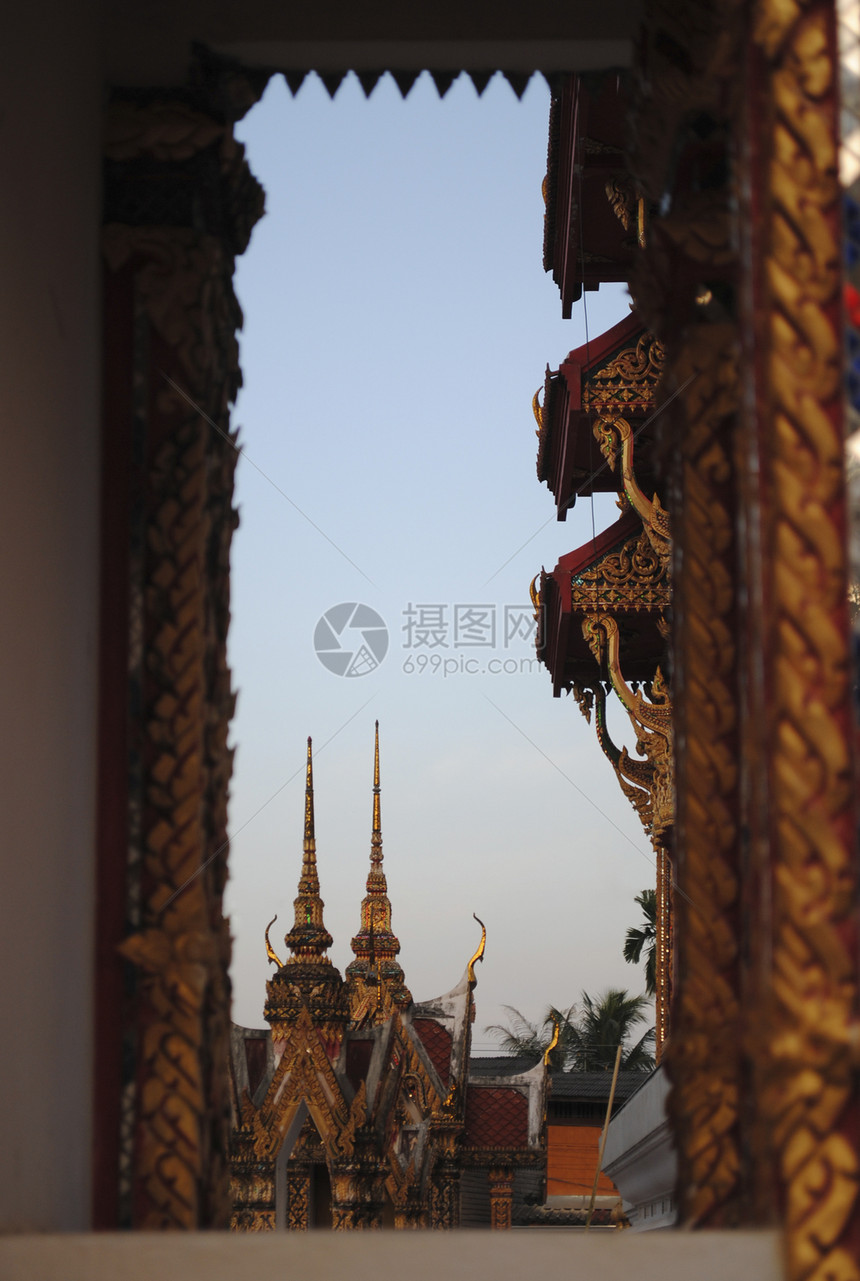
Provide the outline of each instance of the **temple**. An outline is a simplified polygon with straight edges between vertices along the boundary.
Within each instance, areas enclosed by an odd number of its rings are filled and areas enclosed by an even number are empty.
[[[669,521],[660,494],[653,419],[664,362],[663,348],[634,312],[594,341],[569,353],[556,371],[547,370],[542,402],[536,394],[533,407],[538,425],[538,478],[550,488],[561,521],[579,497],[588,498],[598,490],[618,493],[619,518],[584,546],[564,555],[551,573],[544,572],[531,584],[538,626],[538,653],[551,674],[554,696],[571,692],[588,722],[594,717],[597,740],[651,840],[655,854],[657,898],[656,1047],[659,1058],[667,1035],[672,981],[671,938],[671,852],[674,803],[671,700],[665,677],[671,596]],[[607,698],[615,694],[633,729],[634,754],[614,743],[607,721]],[[566,87],[562,102],[572,96]]]
[[[703,1231],[663,1235],[653,1271],[666,1278],[725,1273],[793,1281],[860,1277],[860,1179],[856,648],[849,616],[850,527],[860,528],[845,482],[846,431],[858,423],[860,138],[857,4],[822,0],[668,0],[415,6],[178,0],[169,6],[47,2],[10,11],[1,56],[9,109],[2,114],[5,411],[1,554],[5,581],[2,924],[4,1020],[22,1046],[61,1045],[62,1090],[54,1052],[8,1053],[1,1060],[0,1270],[12,1276],[119,1276],[124,1258],[172,1258],[181,1276],[211,1276],[196,1230],[230,1224],[229,929],[223,914],[233,698],[227,655],[234,453],[229,410],[240,380],[233,270],[264,200],[233,131],[275,73],[295,89],[315,70],[332,93],[351,70],[369,93],[385,73],[406,93],[425,69],[441,93],[464,72],[480,93],[497,70],[519,95],[535,72],[545,75],[555,99],[544,250],[565,313],[602,278],[628,280],[638,320],[663,353],[652,422],[635,440],[617,539],[581,548],[536,586],[549,619],[553,688],[579,687],[599,726],[602,695],[620,699],[633,736],[606,749],[671,869],[671,987],[654,1115],[670,1130],[678,1171],[669,1173],[678,1223]],[[546,466],[559,512],[581,491],[625,474],[624,423],[592,453],[593,422],[577,427],[573,369],[553,391],[575,417],[544,400]],[[308,1076],[331,1084],[331,1110],[359,1097],[334,1052],[350,999],[374,1011],[370,929],[337,1015],[310,1045]],[[273,979],[269,1007],[279,1029],[313,1028],[313,993]],[[506,1238],[505,1257],[547,1273],[572,1268],[570,1238],[546,1233],[539,1251]],[[398,1270],[435,1277],[459,1258],[439,1233]],[[621,1190],[627,1156],[651,1141],[630,1119],[646,1085],[616,1115],[630,1142],[611,1159]],[[248,1057],[252,1109],[265,1097],[272,1028]],[[611,581],[629,565],[655,595],[637,611],[628,588],[610,605]],[[631,1275],[654,1233],[631,1255],[603,1253],[590,1275]],[[421,1059],[392,983],[387,1027]],[[274,1266],[259,1233],[231,1276]],[[258,1137],[266,1180],[283,1145],[265,1126]],[[314,950],[292,968],[315,967],[337,993],[337,979]],[[561,428],[575,448],[567,460],[550,438]],[[428,1112],[451,1093],[451,1066]],[[376,1131],[369,1166],[381,1179]],[[153,1244],[145,1229],[176,1229]]]
[[[311,739],[307,751],[303,852],[294,923],[283,940],[290,955],[282,962],[265,934],[268,959],[277,967],[268,984],[264,1014],[270,1030],[234,1027],[231,1035],[233,1229],[243,1231],[328,1227],[341,1230],[438,1228],[485,1225],[506,1230],[525,1200],[543,1201],[546,1168],[546,1066],[540,1061],[518,1072],[514,1063],[483,1072],[470,1058],[477,962],[483,960],[486,930],[458,985],[435,1000],[415,1003],[405,983],[383,865],[378,722],[375,730],[370,865],[359,931],[350,944],[355,957],[343,978],[326,954],[333,940],[325,928],[316,853]]]

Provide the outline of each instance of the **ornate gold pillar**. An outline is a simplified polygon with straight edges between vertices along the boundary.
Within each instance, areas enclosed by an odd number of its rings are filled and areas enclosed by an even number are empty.
[[[450,1230],[459,1226],[460,1178],[459,1165],[454,1157],[445,1155],[437,1162],[432,1175],[430,1225],[433,1229]]]
[[[287,1229],[294,1231],[308,1231],[309,1225],[311,1194],[311,1168],[305,1163],[290,1163],[287,1170],[286,1181],[287,1196],[286,1217]]]
[[[333,1229],[338,1230],[378,1230],[382,1228],[386,1172],[377,1159],[364,1157],[360,1154],[334,1160],[331,1170]]]
[[[274,1161],[260,1160],[254,1152],[252,1142],[245,1145],[239,1137],[240,1156],[233,1152],[231,1191],[231,1213],[230,1226],[232,1230],[245,1232],[274,1231],[276,1227],[276,1173]]]
[[[668,506],[672,522],[672,669],[675,790],[673,932],[675,957],[670,1039],[663,1059],[673,1084],[669,1105],[678,1150],[681,1220],[708,1227],[742,1223],[750,1210],[741,1177],[740,1099],[743,1087],[740,951],[741,836],[738,720],[740,701],[736,444],[738,427],[738,335],[732,312],[738,267],[731,220],[731,120],[737,97],[737,67],[742,58],[742,5],[732,0],[719,2],[652,0],[646,9],[634,111],[631,165],[649,213],[645,249],[631,285],[639,312],[666,348],[665,405],[656,426],[669,473]]]
[[[113,102],[107,120],[104,247],[106,311],[105,504],[106,625],[103,629],[103,704],[124,709],[103,736],[103,760],[122,775],[124,805],[114,800],[103,769],[103,804],[113,808],[111,835],[102,843],[100,897],[105,968],[118,976],[112,992],[100,998],[97,1056],[121,1077],[112,1084],[122,1104],[116,1132],[97,1135],[100,1172],[98,1226],[201,1228],[229,1224],[227,1055],[229,1040],[229,931],[221,910],[227,852],[226,804],[233,757],[226,740],[234,701],[226,660],[230,542],[237,518],[231,502],[236,450],[229,426],[229,408],[240,382],[235,334],[242,317],[232,290],[233,264],[262,208],[262,195],[223,116],[192,108],[184,101]]]
[[[689,1224],[784,1223],[791,1281],[828,1276],[857,1278],[860,1255],[860,1131],[856,1099],[856,1045],[858,1024],[857,861],[843,467],[840,221],[834,5],[821,2],[649,4],[636,111],[636,173],[651,210],[643,268],[634,287],[639,308],[667,346],[668,390],[679,394],[665,413],[664,434],[677,463],[670,505],[675,539],[673,644],[677,788],[677,986],[667,1063],[674,1085],[670,1106],[679,1150],[681,1215]]]
[[[666,1064],[674,1084],[670,1107],[678,1138],[680,1203],[686,1221],[716,1226],[742,1223],[749,1211],[741,1181],[740,1101],[743,1085],[740,979],[741,795],[738,765],[740,688],[738,641],[736,502],[733,439],[737,401],[737,342],[734,326],[706,323],[691,332],[676,355],[675,380],[686,387],[679,397],[678,505],[673,509],[678,555],[674,578],[674,674],[677,807],[675,833],[676,872],[679,888],[674,900],[677,981]]]
[[[404,1198],[399,1202],[395,1204],[395,1228],[401,1230],[412,1230],[425,1229],[430,1226],[428,1208],[421,1196],[421,1190],[420,1185],[411,1185],[407,1190]]]
[[[860,1128],[857,1107],[858,975],[857,909],[858,887],[852,676],[850,668],[843,409],[841,194],[838,178],[838,70],[834,5],[817,0],[788,6],[762,0],[752,10],[747,110],[741,128],[752,272],[744,301],[746,351],[755,373],[744,462],[750,596],[762,635],[747,672],[752,705],[747,742],[766,790],[752,819],[750,899],[760,928],[751,948],[751,1012],[760,1031],[748,1038],[759,1114],[753,1145],[758,1217],[780,1217],[785,1224],[790,1281],[823,1276],[860,1276]]]
[[[509,1167],[493,1167],[488,1171],[490,1202],[490,1225],[493,1230],[509,1230],[512,1225],[512,1204],[514,1171]]]

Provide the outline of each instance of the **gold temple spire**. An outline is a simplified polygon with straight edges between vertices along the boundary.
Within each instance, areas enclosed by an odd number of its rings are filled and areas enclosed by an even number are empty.
[[[332,944],[332,938],[325,927],[323,919],[323,902],[321,898],[316,858],[313,785],[312,750],[312,739],[308,737],[307,753],[303,854],[302,869],[298,887],[298,897],[294,900],[295,916],[294,926],[285,937],[285,943],[294,954],[288,965],[298,961],[323,960],[326,949]]]
[[[392,929],[392,911],[387,892],[387,881],[382,867],[383,857],[381,822],[381,799],[379,743],[379,726],[377,720],[375,727],[373,785],[373,807],[369,873],[366,884],[366,895],[362,902],[360,931],[352,940],[351,947],[356,958],[346,970],[347,979],[367,983],[383,982],[389,986],[394,1000],[399,1004],[409,1003],[411,996],[405,987],[403,971],[395,959],[400,950],[400,943]]]
[[[304,832],[305,851],[308,847],[308,842],[314,843],[315,847],[313,785],[312,748],[312,739],[309,735],[307,742],[306,782]]]
[[[371,860],[381,863],[382,857],[381,814],[380,789],[379,746],[379,724],[377,719],[375,726],[374,772],[373,791],[373,820],[371,840]]]

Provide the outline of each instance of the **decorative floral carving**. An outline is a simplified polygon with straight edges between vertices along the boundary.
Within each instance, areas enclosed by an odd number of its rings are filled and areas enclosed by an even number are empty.
[[[590,373],[583,387],[582,396],[583,409],[601,412],[613,409],[628,413],[652,411],[655,405],[656,392],[662,376],[666,356],[661,344],[651,332],[644,332],[634,348],[626,348],[600,368]]]
[[[577,572],[571,579],[571,603],[575,610],[584,612],[599,609],[609,613],[620,609],[661,611],[667,605],[669,597],[669,582],[666,566],[654,549],[645,531],[626,542],[615,551],[605,556],[594,566]]]

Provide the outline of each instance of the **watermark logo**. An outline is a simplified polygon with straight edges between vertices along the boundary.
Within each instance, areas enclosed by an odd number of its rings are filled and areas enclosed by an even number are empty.
[[[404,621],[401,631],[403,635],[402,647],[407,650],[429,650],[496,649],[501,645],[505,651],[522,644],[534,649],[539,640],[539,617],[534,606],[484,603],[478,604],[410,603],[402,613]]]
[[[349,602],[333,606],[323,614],[315,627],[313,641],[316,654],[320,662],[335,675],[352,678],[364,676],[375,670],[385,658],[389,645],[388,629],[382,617],[370,607],[361,603]]]

